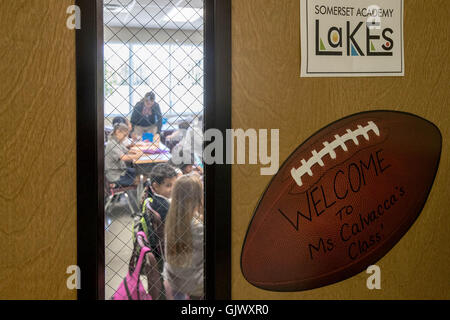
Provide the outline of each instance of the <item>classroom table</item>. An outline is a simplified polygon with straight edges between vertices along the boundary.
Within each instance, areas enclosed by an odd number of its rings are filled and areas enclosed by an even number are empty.
[[[138,174],[142,174],[147,175],[149,174],[154,165],[161,163],[165,163],[172,158],[169,148],[160,142],[157,148],[151,146],[151,144],[137,144],[137,148],[144,152],[142,156],[138,159],[133,162],[137,170]]]

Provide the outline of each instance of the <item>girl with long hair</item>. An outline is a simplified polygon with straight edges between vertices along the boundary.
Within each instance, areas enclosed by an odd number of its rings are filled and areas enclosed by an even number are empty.
[[[203,187],[200,178],[196,175],[181,176],[176,182],[172,191],[172,199],[166,220],[165,227],[165,252],[166,260],[164,266],[164,277],[167,282],[174,293],[175,300],[187,294],[192,299],[202,299],[204,289],[204,234],[203,211]]]

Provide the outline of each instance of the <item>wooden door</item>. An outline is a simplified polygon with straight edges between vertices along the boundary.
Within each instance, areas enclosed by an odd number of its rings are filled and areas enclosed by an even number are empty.
[[[66,28],[67,8],[74,2],[69,0],[2,0],[0,4],[0,69],[1,73],[0,88],[0,138],[0,299],[77,299],[76,290],[68,290],[66,283],[68,276],[66,272],[68,266],[77,264],[76,231],[76,94],[75,63],[75,31]]]
[[[300,0],[232,0],[232,128],[280,128],[280,164],[284,161],[298,145],[319,129],[330,123],[347,115],[366,110],[389,109],[414,113],[435,123],[441,130],[443,137],[443,147],[440,167],[432,190],[424,210],[410,230],[390,252],[377,263],[381,270],[382,290],[367,290],[366,280],[369,275],[364,272],[344,281],[318,289],[295,293],[278,293],[261,290],[246,282],[240,270],[240,257],[243,240],[255,206],[271,177],[260,175],[260,167],[253,165],[233,165],[232,174],[232,298],[237,299],[424,299],[450,298],[449,284],[450,280],[450,224],[448,187],[450,180],[450,145],[446,142],[450,139],[449,72],[449,17],[450,3],[446,0],[405,0],[405,77],[357,78],[299,78],[300,54]]]

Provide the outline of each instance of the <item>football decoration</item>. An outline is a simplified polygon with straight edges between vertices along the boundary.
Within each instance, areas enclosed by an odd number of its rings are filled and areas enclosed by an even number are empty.
[[[437,172],[441,153],[442,139],[439,129],[429,121],[411,114],[392,111],[375,111],[356,114],[337,121],[320,130],[297,148],[284,163],[269,184],[258,203],[244,241],[241,258],[241,269],[247,281],[259,288],[274,291],[298,291],[316,288],[346,279],[364,270],[385,255],[402,237],[417,219],[425,204]]]

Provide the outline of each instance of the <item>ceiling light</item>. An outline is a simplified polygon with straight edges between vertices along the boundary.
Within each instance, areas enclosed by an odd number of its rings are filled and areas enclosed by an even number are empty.
[[[181,8],[175,7],[170,11],[164,19],[166,21],[171,21],[180,23],[181,22],[193,22],[203,17],[203,10],[201,9],[187,8]]]

